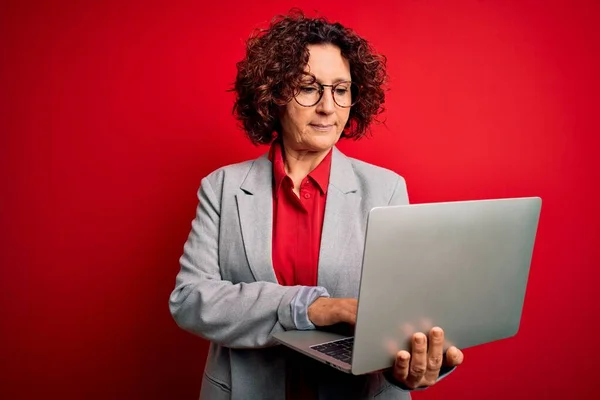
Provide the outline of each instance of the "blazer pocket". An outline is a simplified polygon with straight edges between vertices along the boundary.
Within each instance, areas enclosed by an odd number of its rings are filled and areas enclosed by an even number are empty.
[[[200,399],[230,399],[231,391],[231,387],[222,381],[212,376],[205,372],[204,375],[204,381],[202,385],[201,394]]]

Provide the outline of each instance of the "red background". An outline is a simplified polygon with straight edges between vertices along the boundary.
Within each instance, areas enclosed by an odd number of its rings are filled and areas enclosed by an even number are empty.
[[[538,195],[544,201],[520,333],[516,337],[466,350],[466,364],[437,387],[414,396],[421,399],[589,398],[597,379],[598,285],[598,214],[595,195],[599,176],[597,139],[598,132],[599,8],[597,1],[406,1],[348,3],[339,1],[101,2],[3,2],[0,11],[1,64],[0,153],[0,265],[3,273],[0,282],[0,398],[198,398],[207,343],[179,329],[169,315],[168,300],[196,204],[195,193],[201,178],[217,167],[257,156],[266,150],[249,145],[231,115],[232,95],[228,92],[249,31],[296,4],[352,26],[389,58],[390,88],[384,125],[375,126],[371,139],[339,146],[348,154],[392,169],[406,177],[412,202]]]

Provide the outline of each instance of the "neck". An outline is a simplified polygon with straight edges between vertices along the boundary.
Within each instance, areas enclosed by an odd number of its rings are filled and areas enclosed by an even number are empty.
[[[284,140],[283,144],[284,160],[285,169],[287,174],[291,178],[294,183],[294,187],[298,188],[303,179],[318,166],[327,155],[330,150],[320,151],[298,150],[288,147]]]

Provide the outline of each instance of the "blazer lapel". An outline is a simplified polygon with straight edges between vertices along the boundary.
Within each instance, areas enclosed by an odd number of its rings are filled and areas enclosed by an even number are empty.
[[[272,240],[273,218],[272,181],[272,164],[265,155],[254,161],[241,187],[243,193],[238,193],[236,197],[243,241],[248,263],[256,281],[265,281],[277,283],[277,279],[272,266]]]
[[[318,285],[328,288],[332,297],[339,283],[338,276],[344,266],[344,254],[346,254],[346,247],[349,243],[357,222],[361,197],[358,193],[358,183],[349,159],[334,147],[333,149],[331,170],[322,232],[318,274]]]

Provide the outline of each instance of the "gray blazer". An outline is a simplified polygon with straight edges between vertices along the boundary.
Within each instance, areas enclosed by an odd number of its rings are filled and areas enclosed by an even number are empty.
[[[170,297],[170,310],[179,327],[211,341],[202,384],[200,398],[210,400],[235,400],[246,399],[285,400],[285,362],[290,360],[289,351],[274,343],[272,336],[276,332],[295,329],[290,304],[301,286],[282,286],[278,284],[272,265],[272,165],[265,154],[258,159],[220,168],[203,179],[198,192],[199,204],[180,262],[181,268],[176,279],[176,285]],[[334,147],[326,205],[318,269],[318,285],[326,288],[332,297],[357,297],[358,293],[367,213],[374,206],[408,204],[405,180],[394,172],[346,156]],[[342,373],[305,357],[304,371],[317,376],[319,399],[410,399],[410,394],[389,383],[381,373],[356,376]]]

